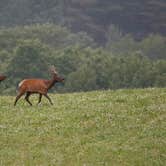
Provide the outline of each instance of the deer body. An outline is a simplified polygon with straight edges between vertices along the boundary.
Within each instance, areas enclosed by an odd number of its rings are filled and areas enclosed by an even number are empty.
[[[21,89],[21,91],[26,91],[24,92],[28,91],[27,92],[39,93],[43,94],[47,92],[49,88],[50,80],[34,79],[26,79],[24,80],[19,83],[19,89]]]
[[[52,68],[52,79],[48,80],[42,79],[25,79],[20,82],[18,86],[18,92],[19,92],[15,100],[15,102],[14,104],[15,106],[20,97],[26,93],[25,99],[31,106],[32,104],[29,100],[29,96],[34,93],[38,93],[39,94],[39,98],[38,105],[41,101],[42,95],[43,95],[48,99],[51,104],[53,104],[51,100],[47,94],[48,90],[53,87],[56,82],[63,82],[64,80],[64,79],[58,76],[56,71],[55,69],[53,70]]]

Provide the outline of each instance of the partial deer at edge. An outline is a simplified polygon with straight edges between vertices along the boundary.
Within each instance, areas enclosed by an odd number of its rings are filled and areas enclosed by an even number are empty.
[[[0,75],[0,82],[6,79],[6,76]]]

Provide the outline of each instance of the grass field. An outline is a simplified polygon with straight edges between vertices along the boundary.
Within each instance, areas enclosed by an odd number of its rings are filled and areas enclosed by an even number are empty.
[[[85,93],[61,94],[50,95],[54,103],[54,106],[50,106],[47,99],[43,98],[40,106],[36,106],[37,100],[37,96],[33,96],[29,99],[33,102],[34,106],[30,107],[23,99],[19,101],[16,107],[13,107],[14,97],[10,96],[0,96],[0,165],[4,166],[8,165],[21,166],[45,166],[49,165],[66,166],[155,166],[166,165],[166,89],[157,89],[152,89],[123,90],[111,91],[97,91]]]

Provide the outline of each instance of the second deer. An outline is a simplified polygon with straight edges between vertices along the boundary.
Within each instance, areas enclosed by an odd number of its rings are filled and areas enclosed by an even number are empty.
[[[0,82],[6,79],[6,76],[4,76],[0,75]]]

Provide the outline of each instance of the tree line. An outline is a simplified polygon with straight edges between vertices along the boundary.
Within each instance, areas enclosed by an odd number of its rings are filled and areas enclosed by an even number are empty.
[[[18,82],[25,78],[50,78],[48,70],[50,65],[55,65],[60,74],[65,78],[65,85],[58,84],[52,91],[65,92],[85,91],[103,89],[134,88],[159,87],[166,87],[166,50],[165,46],[166,38],[159,35],[151,35],[137,42],[131,35],[122,35],[118,29],[112,26],[112,30],[108,34],[109,41],[102,48],[90,37],[85,33],[73,33],[66,28],[52,24],[45,24],[41,25],[37,24],[38,25],[10,28],[0,28],[0,73],[7,75],[8,79],[3,82],[0,87],[2,93],[6,93],[11,94],[15,93]]]

